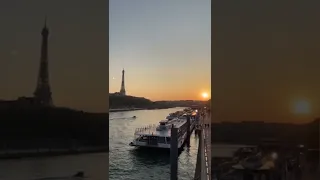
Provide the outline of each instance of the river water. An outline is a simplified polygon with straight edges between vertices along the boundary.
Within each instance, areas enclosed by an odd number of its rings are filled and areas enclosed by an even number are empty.
[[[65,156],[61,156],[41,158],[29,158],[25,159],[5,160],[0,160],[0,180],[33,180],[38,179],[49,180],[73,180],[69,177],[80,171],[83,171],[86,177],[85,180],[104,180],[108,179],[108,153],[95,153],[91,154],[71,155]]]
[[[170,113],[183,108],[173,108],[175,109],[157,110],[145,110],[122,112],[110,113],[110,153],[98,153],[49,157],[16,159],[6,160],[0,160],[0,180],[33,180],[37,179],[48,180],[72,180],[71,176],[80,171],[84,172],[85,176],[84,180],[104,180],[108,179],[108,166],[110,162],[109,171],[109,180],[165,180],[170,179],[170,172],[169,155],[167,152],[149,151],[140,151],[135,148],[128,145],[132,140],[135,128],[150,124],[156,124]],[[179,180],[190,180],[194,174],[198,140],[192,133],[191,140],[191,146],[189,149],[185,148],[179,156]],[[137,116],[136,120],[127,117]]]
[[[109,180],[166,180],[170,179],[170,153],[153,149],[151,150],[142,150],[128,145],[133,140],[134,136],[133,135],[136,128],[151,124],[158,124],[160,120],[163,120],[170,113],[184,109],[182,108],[171,108],[173,109],[151,110],[147,110],[131,111],[110,113],[110,130],[109,137],[110,141],[109,170]],[[196,160],[198,139],[192,132],[190,143],[191,147],[189,148],[185,147],[179,156],[178,169],[178,176],[179,180],[191,180],[194,175]],[[138,117],[133,120],[132,116]]]

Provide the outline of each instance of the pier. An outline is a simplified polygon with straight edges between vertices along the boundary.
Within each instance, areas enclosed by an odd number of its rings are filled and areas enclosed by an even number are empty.
[[[190,147],[190,138],[193,130],[195,130],[195,133],[198,138],[198,144],[194,144],[193,146],[198,147],[198,152],[194,155],[197,157],[195,171],[191,172],[188,172],[188,176],[192,179],[197,180],[211,180],[211,151],[210,153],[211,145],[211,131],[210,127],[211,121],[211,114],[204,108],[196,110],[194,108],[192,113],[185,113],[183,116],[184,118],[172,120],[164,120],[160,121],[160,125],[155,125],[155,124],[142,127],[135,129],[135,140],[128,145],[134,146],[147,147],[153,147],[165,149],[170,150],[170,180],[178,180],[179,178],[178,165],[179,167],[179,153],[182,147]]]
[[[210,132],[211,126],[211,114],[207,113],[204,116],[200,117],[199,125],[200,125],[197,129],[199,136],[199,140],[198,151],[196,167],[195,171],[194,180],[211,180],[211,130]]]
[[[211,117],[210,113],[205,113],[202,117],[201,115],[199,119],[197,122],[195,130],[199,137],[198,151],[197,156],[197,161],[193,179],[196,180],[211,180],[211,150],[210,152],[211,146],[211,135],[210,131]],[[173,139],[177,139],[176,132],[176,128],[172,127],[171,130],[172,131],[171,138],[172,138],[170,152],[170,161],[171,165],[170,174],[171,172],[170,180],[177,180],[178,178],[177,174],[179,173],[177,172],[178,166],[178,153],[177,142]],[[187,146],[191,146],[187,142],[190,142],[190,134],[192,133],[192,129],[189,128],[188,135],[186,140]],[[190,126],[190,118],[188,118],[188,123]]]

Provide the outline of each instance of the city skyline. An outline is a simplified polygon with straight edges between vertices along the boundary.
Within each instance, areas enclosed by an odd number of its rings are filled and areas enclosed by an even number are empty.
[[[285,1],[260,1],[254,2],[250,0],[246,2],[234,0],[230,1],[214,1],[212,21],[214,25],[212,45],[214,51],[212,55],[212,78],[214,90],[212,94],[212,103],[214,114],[213,121],[235,121],[252,120],[300,123],[315,120],[313,119],[320,116],[320,87],[319,78],[320,74],[317,68],[320,66],[319,53],[320,27],[318,21],[320,14],[317,8],[319,3],[315,1],[291,2],[289,7]]]
[[[1,85],[0,92],[0,99],[9,100],[14,100],[22,96],[32,97],[36,86],[40,58],[41,34],[45,15],[48,17],[47,23],[50,30],[48,53],[49,65],[49,75],[53,101],[56,106],[68,107],[81,110],[93,112],[105,112],[109,109],[107,99],[108,95],[107,72],[108,65],[107,18],[107,7],[106,2],[92,2],[71,0],[67,2],[47,1],[36,0],[31,3],[15,0],[3,4],[0,9],[3,14],[0,18],[3,22],[0,49],[1,61],[0,81]]]
[[[125,68],[125,84],[127,95],[143,97],[153,100],[183,100],[187,99],[200,100],[209,100],[202,97],[203,91],[211,95],[211,55],[210,44],[211,28],[210,15],[211,9],[209,0],[199,2],[197,1],[187,0],[183,3],[179,2],[166,0],[162,1],[149,1],[143,0],[135,1],[111,0],[109,8],[110,20],[109,24],[110,34],[110,41],[109,46],[110,52],[109,65],[109,93],[119,92],[121,85],[121,71]]]

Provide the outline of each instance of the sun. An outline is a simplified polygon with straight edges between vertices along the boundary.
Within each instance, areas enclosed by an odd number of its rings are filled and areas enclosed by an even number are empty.
[[[203,99],[204,98],[208,98],[209,97],[208,93],[204,92],[202,94]]]
[[[296,114],[310,114],[311,109],[310,104],[308,101],[304,100],[299,100],[294,102],[293,112]]]

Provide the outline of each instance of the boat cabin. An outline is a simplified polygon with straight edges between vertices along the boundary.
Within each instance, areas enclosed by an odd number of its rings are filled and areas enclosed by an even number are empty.
[[[160,130],[166,130],[167,129],[168,121],[169,120],[161,120],[159,123],[159,125],[157,129],[158,130],[162,131]]]
[[[169,120],[162,120],[158,123],[161,125],[167,125],[168,121]]]
[[[140,135],[136,140],[140,142],[145,142],[149,145],[158,145],[158,143],[166,144],[170,144],[170,142],[171,138],[169,137],[165,137],[150,135]]]

